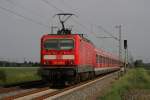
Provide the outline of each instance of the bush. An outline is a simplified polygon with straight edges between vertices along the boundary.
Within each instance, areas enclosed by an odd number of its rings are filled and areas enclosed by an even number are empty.
[[[141,90],[139,89],[150,89],[150,75],[148,71],[149,70],[146,70],[142,68],[135,68],[137,69],[132,69],[128,71],[126,75],[121,78],[121,79],[116,82],[108,93],[102,97],[100,98],[103,100],[121,100],[121,96],[125,93],[126,93],[131,90],[137,89]]]
[[[38,74],[38,69],[40,68],[36,67],[0,67],[0,85],[4,86],[8,85],[12,85],[31,81],[41,80],[41,78]]]

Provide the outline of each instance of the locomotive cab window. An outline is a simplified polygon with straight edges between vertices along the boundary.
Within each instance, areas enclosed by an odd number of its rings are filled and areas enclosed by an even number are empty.
[[[44,48],[50,50],[67,50],[75,48],[74,47],[74,40],[72,39],[49,39],[45,41],[44,44]]]
[[[44,43],[44,48],[49,50],[52,49],[58,49],[58,41],[55,39],[48,39],[50,40],[46,40]]]
[[[63,40],[59,40],[59,42],[60,46],[59,44],[61,51],[63,49],[64,50],[69,49],[73,49],[74,47],[74,41],[71,39],[61,39]]]

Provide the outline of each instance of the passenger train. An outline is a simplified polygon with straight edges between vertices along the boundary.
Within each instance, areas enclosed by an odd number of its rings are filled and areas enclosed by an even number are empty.
[[[119,60],[119,58],[111,53],[105,51],[101,49],[96,48],[94,44],[89,40],[85,38],[83,34],[72,34],[70,30],[63,28],[61,29],[63,30],[59,30],[57,34],[46,34],[42,36],[41,41],[41,68],[40,72],[43,79],[48,81],[53,84],[58,83],[78,83],[85,80],[94,78],[95,76],[113,71],[118,70],[123,66],[123,62]]]

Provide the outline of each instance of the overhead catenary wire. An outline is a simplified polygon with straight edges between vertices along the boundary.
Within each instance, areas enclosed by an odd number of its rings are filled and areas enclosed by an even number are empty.
[[[40,0],[42,1],[49,5],[49,6],[54,8],[62,13],[66,12],[65,11],[59,8],[53,4],[46,0]],[[86,26],[73,19],[74,22],[79,25],[86,30],[89,30]]]
[[[56,9],[61,12],[65,12],[63,10],[58,8],[58,7],[51,3],[46,0],[40,0],[52,7]]]
[[[65,12],[64,11],[53,4],[46,0],[40,0],[42,1],[49,5],[50,6],[56,9],[61,12]],[[35,21],[34,22],[39,24],[42,25],[44,24],[40,23],[42,22],[38,22],[34,20],[30,18],[28,18],[24,16],[13,11],[9,11],[9,12],[14,13],[18,15],[21,17],[23,17],[27,20],[31,20],[30,21],[32,20],[32,22]],[[114,36],[109,32],[101,26],[99,25],[98,27],[103,30],[103,31],[111,36],[116,39],[116,37]],[[86,26],[73,19],[73,21],[79,25],[83,28],[87,30],[89,30]],[[71,8],[73,10],[72,6],[71,6],[67,4],[66,3],[64,0],[61,0],[64,4],[68,6],[68,8]],[[5,0],[8,2],[13,4],[14,5],[18,5],[14,3],[16,2],[9,0]],[[20,5],[19,7],[25,9],[24,7]],[[6,11],[5,7],[3,10],[3,8],[2,6],[3,11],[5,8]],[[48,26],[46,25],[44,25],[44,26]],[[6,10],[8,11],[8,9]],[[22,16],[20,16],[20,15],[21,15]]]
[[[6,11],[21,17],[29,21],[31,21],[37,24],[39,24],[43,26],[49,27],[49,26],[37,21],[35,21],[35,20],[20,14],[16,12],[6,8],[2,7],[0,7],[0,9],[2,9]],[[64,11],[53,4],[46,0],[40,0],[42,1],[50,6],[63,13]],[[14,6],[18,6],[19,8],[26,9],[26,8],[21,5],[17,5],[14,1],[10,0],[5,0],[8,2],[14,5]],[[86,30],[88,30],[88,28],[84,25],[73,19],[74,22],[79,25]],[[30,12],[31,12],[31,11],[30,10]]]
[[[80,23],[74,19],[73,20],[74,22],[79,25],[86,30],[89,30],[86,26]]]
[[[14,0],[4,0],[7,2],[15,6],[16,7],[23,9],[27,11],[32,14],[34,14],[34,15],[39,17],[42,18],[44,17],[42,16],[39,14],[38,14],[33,11],[29,10],[26,10],[28,9],[19,3],[16,4]]]
[[[68,5],[65,1],[66,0],[58,0],[64,3],[63,4],[67,6],[68,8],[73,10],[74,11],[73,7],[72,9],[72,6]],[[117,38],[114,36],[104,28],[101,26],[100,27],[104,32],[109,34],[110,35],[112,36],[110,37]],[[86,26],[77,22],[79,24],[86,29],[90,30],[86,27]],[[92,26],[93,24],[89,21],[88,19],[88,24],[89,22]],[[77,9],[76,10],[79,12]],[[75,12],[76,12],[77,11],[75,11]],[[96,26],[96,25],[95,24],[95,26]],[[92,31],[93,31],[93,30],[92,29]]]
[[[65,0],[58,0],[61,1],[64,5],[64,6],[72,10],[73,12],[74,13],[78,15],[80,14],[78,12],[77,9],[75,10],[72,6],[65,2]]]
[[[19,13],[4,7],[0,6],[0,10],[1,8],[2,10],[10,13],[20,17],[24,19],[34,23],[42,26],[50,28],[49,27],[49,26],[35,20],[31,18],[25,16]]]
[[[66,7],[67,5],[67,8],[71,9],[71,10],[79,15],[79,10],[75,9],[73,9],[73,7],[65,2],[65,0],[58,0],[61,1],[65,6]],[[79,22],[74,19],[73,20],[74,22],[79,25],[86,30],[92,31],[89,29],[90,28],[86,28],[88,27],[83,24]],[[89,22],[92,26],[91,22],[88,21],[88,24]]]
[[[111,33],[101,26],[99,25],[98,27],[101,29],[106,33],[113,38],[117,39],[117,37],[113,36],[112,33]],[[58,0],[62,2],[63,2],[64,6],[65,5],[70,9],[76,12],[78,12],[80,11],[76,9],[76,11],[75,11],[72,6],[68,5],[65,1],[66,0]],[[83,28],[90,30],[84,25],[77,22],[79,24],[81,25],[79,26],[85,27]],[[88,23],[90,23],[92,25],[94,24],[92,23],[88,20],[87,19]],[[91,31],[93,32],[93,28]],[[96,25],[95,25],[96,27],[98,26]],[[95,34],[95,33],[94,32],[94,34]]]
[[[120,40],[118,38],[113,35],[112,34],[112,33],[108,31],[100,25],[98,25],[98,29],[99,28],[102,30],[107,34],[116,40]]]
[[[62,3],[66,6],[64,7],[68,6],[66,7],[72,10],[72,11],[79,15],[78,11],[79,12],[76,8],[76,11],[74,10],[72,6],[68,5],[65,1],[66,0],[59,0],[62,2],[64,2]],[[86,30],[91,30],[88,28],[83,24],[79,22],[74,19],[73,20],[74,22],[79,25]]]

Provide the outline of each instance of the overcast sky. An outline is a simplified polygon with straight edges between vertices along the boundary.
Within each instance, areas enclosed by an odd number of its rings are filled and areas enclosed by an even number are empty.
[[[115,26],[121,24],[122,26],[122,39],[128,39],[129,50],[132,55],[135,59],[144,59],[145,62],[150,62],[150,44],[149,46],[150,40],[150,0],[0,0],[0,60],[21,61],[25,60],[40,61],[40,39],[42,35],[46,33],[50,33],[50,25],[58,25],[58,21],[56,17],[54,18],[53,16],[58,13],[62,12],[67,12],[73,13],[77,15],[77,17],[73,17],[68,21],[68,25],[73,27],[73,32],[86,34],[88,38],[92,40],[98,48],[103,48],[110,52],[117,53],[118,51],[118,42],[113,39],[101,39],[96,37],[104,36],[108,36],[99,26],[104,28],[115,36],[118,36],[118,29],[115,28]]]

